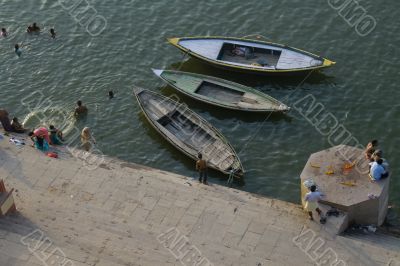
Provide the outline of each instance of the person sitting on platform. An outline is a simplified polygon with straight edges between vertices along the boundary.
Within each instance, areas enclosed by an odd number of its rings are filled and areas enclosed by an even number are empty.
[[[380,180],[389,176],[389,174],[382,165],[383,161],[380,157],[377,161],[373,162],[370,163],[370,171],[369,176],[373,182],[374,181]]]
[[[373,160],[372,156],[376,149],[377,149],[378,145],[378,140],[375,139],[375,140],[370,141],[367,145],[365,151],[365,156],[367,160],[372,161],[373,161]]]
[[[382,166],[384,167],[385,171],[389,171],[389,164],[385,158],[383,158],[383,154],[382,150],[378,149],[373,153],[372,157],[375,162],[379,159],[382,159]]]
[[[322,213],[322,212],[319,208],[318,202],[322,199],[323,195],[321,192],[316,191],[316,186],[314,185],[313,184],[310,188],[310,192],[307,193],[304,200],[306,201],[305,208],[307,210],[310,217],[310,220],[314,220],[313,217],[313,211],[316,211],[320,217]]]

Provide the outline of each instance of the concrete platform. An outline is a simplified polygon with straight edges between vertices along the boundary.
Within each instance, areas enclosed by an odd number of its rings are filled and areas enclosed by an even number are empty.
[[[18,213],[0,219],[0,266],[30,265],[99,266],[108,265],[196,265],[224,265],[264,266],[269,265],[384,265],[400,262],[400,241],[380,234],[374,241],[364,241],[362,236],[349,238],[332,234],[328,227],[310,221],[300,206],[216,185],[204,186],[186,177],[111,158],[107,158],[96,167],[70,155],[65,149],[59,150],[60,158],[56,159],[50,158],[28,146],[18,147],[4,139],[0,144],[0,175],[5,181],[7,188],[14,187]]]
[[[305,203],[304,197],[308,190],[303,184],[305,180],[311,178],[317,185],[319,190],[325,194],[325,198],[322,202],[326,205],[338,208],[346,213],[347,219],[343,220],[345,223],[338,232],[342,232],[350,223],[382,225],[386,216],[388,206],[390,177],[374,182],[371,181],[368,175],[369,170],[368,166],[368,162],[364,157],[363,150],[353,147],[344,145],[340,145],[311,154],[301,174],[301,194],[303,207]]]

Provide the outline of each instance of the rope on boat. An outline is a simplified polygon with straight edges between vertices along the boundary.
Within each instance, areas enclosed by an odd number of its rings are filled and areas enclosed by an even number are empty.
[[[267,41],[271,41],[269,39],[262,35],[258,34],[252,34],[248,35],[241,37],[245,39],[248,38],[255,37],[256,39],[260,39],[262,38]]]
[[[189,52],[184,52],[184,55],[181,61],[181,63],[178,68],[177,71],[181,71],[180,70],[182,67],[185,61],[184,61],[188,53]]]
[[[237,169],[232,169],[230,172],[227,183],[230,187],[232,187],[233,179],[234,179],[234,175],[237,171]]]

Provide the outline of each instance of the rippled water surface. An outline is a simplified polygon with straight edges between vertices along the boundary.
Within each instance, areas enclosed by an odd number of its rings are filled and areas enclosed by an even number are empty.
[[[252,86],[291,105],[299,99],[311,93],[324,107],[326,113],[332,113],[351,134],[363,144],[372,138],[378,138],[392,167],[391,201],[400,206],[400,179],[397,175],[400,163],[400,154],[398,150],[399,118],[399,23],[400,1],[362,1],[363,7],[376,19],[377,25],[373,32],[363,38],[325,1],[254,1],[136,1],[89,1],[97,12],[107,20],[106,29],[98,36],[91,36],[86,30],[85,21],[78,24],[72,13],[62,7],[79,1],[1,0],[0,5],[0,26],[9,28],[11,35],[6,39],[0,39],[0,106],[9,110],[11,114],[23,118],[29,126],[37,125],[39,117],[44,117],[48,123],[57,123],[58,114],[67,113],[70,135],[73,127],[91,126],[98,143],[99,149],[108,155],[194,177],[193,163],[159,136],[145,120],[132,93],[132,86],[137,85],[168,95],[175,92],[152,74],[151,68],[179,69],[217,76]],[[188,105],[222,131],[236,149],[247,172],[243,182],[233,184],[240,189],[294,202],[299,202],[299,175],[310,153],[329,147],[328,137],[322,135],[295,110],[286,115],[257,116],[216,109],[182,97]],[[336,66],[321,73],[314,73],[302,82],[305,77],[267,77],[233,73],[216,69],[192,59],[185,58],[178,50],[166,43],[166,37],[208,35],[243,37],[252,34],[260,34],[271,40],[307,50],[336,61]],[[90,110],[87,119],[76,123],[70,114],[78,98],[85,102]],[[37,36],[29,36],[24,32],[27,25],[35,21],[47,31]],[[226,184],[226,177],[212,171],[210,182]],[[12,46],[18,42],[24,45],[22,57],[17,59]],[[46,32],[54,26],[58,34],[57,40],[51,40]],[[45,106],[51,106],[44,114],[43,107],[34,104],[41,96]],[[116,98],[110,101],[106,95],[109,89],[115,90]]]

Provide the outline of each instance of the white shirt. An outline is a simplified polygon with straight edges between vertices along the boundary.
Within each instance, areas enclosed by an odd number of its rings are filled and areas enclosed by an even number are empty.
[[[384,158],[381,158],[383,162],[382,163],[381,165],[385,170],[386,173],[389,169],[389,165],[388,161]],[[370,162],[369,165],[372,166],[372,164],[375,162]]]
[[[322,193],[317,191],[313,192],[308,192],[305,196],[305,201],[313,202],[317,202],[322,199]]]
[[[370,173],[374,180],[378,180],[381,179],[382,174],[386,173],[385,172],[385,170],[383,166],[378,164],[377,162],[373,162],[369,164],[371,165]]]

